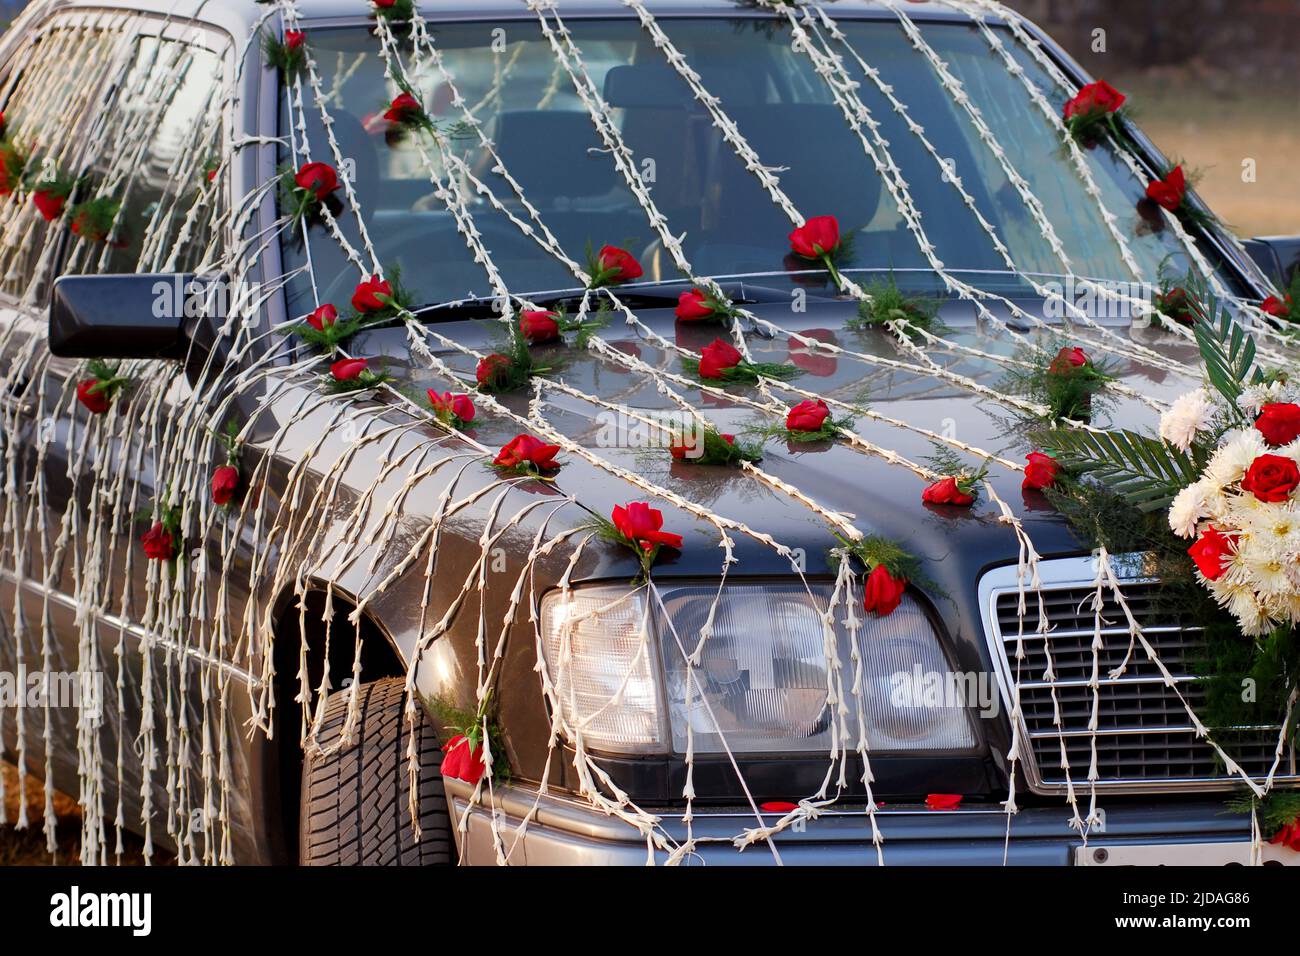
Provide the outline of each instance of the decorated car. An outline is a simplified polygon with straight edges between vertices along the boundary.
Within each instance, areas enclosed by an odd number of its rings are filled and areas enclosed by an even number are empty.
[[[1293,240],[1239,242],[1133,122],[1125,92],[1087,76],[1035,27],[994,0],[460,1],[34,2],[0,44],[0,371],[4,480],[0,501],[0,667],[45,689],[0,709],[0,743],[17,768],[79,799],[83,862],[113,862],[127,830],[187,863],[425,864],[974,863],[1295,862],[1300,856],[1296,716],[1300,582],[1300,425]],[[20,793],[20,824],[55,833],[52,806],[31,806]]]

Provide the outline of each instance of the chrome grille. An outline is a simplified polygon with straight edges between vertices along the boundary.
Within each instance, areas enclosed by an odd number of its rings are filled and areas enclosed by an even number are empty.
[[[1061,715],[1061,731],[1053,723],[1052,684],[1044,680],[1047,660],[1043,638],[1038,633],[1038,598],[1027,591],[1022,660],[1016,661],[1019,595],[1015,568],[996,569],[981,580],[980,593],[985,626],[1008,708],[1010,687],[1018,680],[1026,751],[1021,751],[1031,786],[1038,792],[1057,792],[1066,786],[1060,753],[1063,742],[1073,782],[1085,786],[1093,746],[1088,726],[1094,695],[1088,685],[1093,669],[1093,566],[1088,558],[1042,561],[1043,600],[1051,629],[1046,638],[1054,666],[1054,684]],[[1212,747],[1196,738],[1187,712],[1140,645],[1135,646],[1124,675],[1111,680],[1107,674],[1128,655],[1130,639],[1123,610],[1111,599],[1103,605],[1097,745],[1099,788],[1138,791],[1232,788],[1241,778],[1226,775]],[[1125,601],[1192,708],[1199,713],[1203,699],[1195,658],[1200,628],[1190,621],[1172,620],[1160,613],[1153,583],[1135,580],[1124,584]],[[1261,779],[1272,767],[1279,731],[1277,725],[1216,730],[1216,741],[1248,774]],[[1292,748],[1283,754],[1277,780],[1297,780],[1297,756]]]

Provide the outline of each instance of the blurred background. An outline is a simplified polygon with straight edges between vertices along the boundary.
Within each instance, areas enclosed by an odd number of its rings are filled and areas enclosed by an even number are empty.
[[[1300,184],[1295,165],[1300,153],[1300,4],[1296,0],[1004,0],[1005,4],[1031,18],[1062,44],[1087,71],[1129,95],[1134,118],[1168,156],[1183,160],[1188,171],[1199,176],[1195,186],[1217,214],[1241,236],[1300,234]],[[1243,181],[1243,162],[1254,160],[1255,182]]]
[[[1294,168],[1300,149],[1300,0],[1006,0],[1007,5],[1029,16],[1056,38],[1089,72],[1127,93],[1136,120],[1169,156],[1184,161],[1200,191],[1221,218],[1241,235],[1300,234],[1300,185]],[[25,832],[0,832],[0,865],[49,862],[39,824],[44,795],[34,780],[25,781],[36,825]],[[75,860],[80,826],[74,801],[57,796],[59,862]],[[0,764],[7,788],[4,817],[12,823],[17,817],[19,781],[11,766]],[[25,4],[24,0],[0,0],[0,26],[6,25]],[[139,862],[138,841],[131,841],[124,862]],[[1243,176],[1245,162],[1253,168],[1254,177]]]

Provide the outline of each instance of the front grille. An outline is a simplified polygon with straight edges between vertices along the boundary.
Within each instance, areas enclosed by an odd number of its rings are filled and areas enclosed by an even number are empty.
[[[1086,558],[1042,562],[1043,600],[1051,629],[1045,639],[1038,634],[1038,598],[1027,589],[1023,637],[1024,658],[1017,661],[1019,595],[1014,568],[994,570],[981,584],[985,621],[1009,708],[1009,687],[1019,684],[1028,777],[1037,792],[1059,792],[1067,784],[1061,761],[1063,745],[1074,785],[1085,788],[1093,750],[1088,725],[1095,699],[1092,688],[1094,624],[1092,570]],[[1124,660],[1131,643],[1124,613],[1110,598],[1103,604],[1098,696],[1097,762],[1100,788],[1129,790],[1232,789],[1241,779],[1227,773],[1213,748],[1195,735],[1188,713],[1139,643],[1134,648],[1124,675],[1112,679],[1107,674]],[[1203,695],[1196,659],[1200,630],[1193,622],[1169,617],[1157,605],[1156,583],[1131,581],[1124,585],[1125,600],[1145,635],[1194,711],[1202,714]],[[1279,732],[1277,725],[1215,730],[1214,735],[1221,747],[1253,778],[1263,779],[1273,764]],[[1295,748],[1285,750],[1275,778],[1278,782],[1298,780]],[[1048,648],[1052,658],[1054,682],[1045,680]],[[1053,722],[1054,707],[1060,707],[1061,728]]]

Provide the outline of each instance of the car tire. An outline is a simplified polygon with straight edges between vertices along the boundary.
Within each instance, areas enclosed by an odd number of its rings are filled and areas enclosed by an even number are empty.
[[[404,679],[387,678],[360,686],[360,712],[353,745],[327,755],[307,753],[304,757],[302,770],[299,858],[301,865],[321,866],[338,865],[411,866],[446,865],[454,860],[454,844],[440,769],[442,753],[432,725],[421,707],[414,727],[419,765],[418,772],[420,837],[415,836],[409,810],[410,784],[407,751],[411,730],[405,717]],[[350,694],[339,691],[327,701],[318,740],[324,751],[337,744],[347,715]]]

